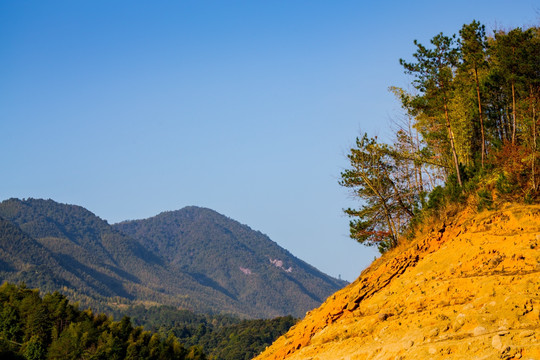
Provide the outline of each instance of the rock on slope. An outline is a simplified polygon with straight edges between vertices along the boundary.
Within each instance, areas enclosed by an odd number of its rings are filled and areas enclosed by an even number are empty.
[[[475,214],[465,211],[426,232],[415,240],[387,254],[376,261],[353,283],[329,298],[323,305],[309,313],[306,317],[256,359],[455,359],[540,359],[540,206],[508,206],[498,211]]]

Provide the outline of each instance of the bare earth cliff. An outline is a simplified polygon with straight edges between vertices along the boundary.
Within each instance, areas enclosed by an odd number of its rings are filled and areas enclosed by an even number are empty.
[[[475,213],[466,211],[431,228],[415,240],[396,249],[376,261],[353,283],[329,298],[318,308],[306,314],[306,317],[256,359],[331,359],[540,359],[540,206],[508,206],[498,211]]]

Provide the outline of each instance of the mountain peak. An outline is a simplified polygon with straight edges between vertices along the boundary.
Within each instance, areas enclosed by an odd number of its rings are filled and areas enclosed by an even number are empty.
[[[116,229],[136,239],[146,248],[164,258],[167,262],[188,272],[199,281],[252,308],[265,309],[266,315],[260,311],[258,316],[275,316],[291,314],[298,316],[322,302],[331,292],[331,288],[341,288],[346,283],[323,274],[292,255],[265,235],[210,209],[191,206],[179,210],[166,212],[147,219],[124,222],[114,225]]]
[[[261,233],[210,209],[193,206],[174,211],[164,212],[151,218],[110,225],[83,207],[58,203],[52,200],[10,199],[0,203],[0,216],[3,220],[0,225],[0,276],[5,280],[15,282],[24,280],[28,285],[47,291],[61,290],[84,306],[90,306],[96,309],[116,306],[123,302],[138,304],[165,304],[200,312],[231,313],[245,317],[267,318],[285,315],[300,316],[321,303],[328,295],[347,284],[322,273],[295,257]]]

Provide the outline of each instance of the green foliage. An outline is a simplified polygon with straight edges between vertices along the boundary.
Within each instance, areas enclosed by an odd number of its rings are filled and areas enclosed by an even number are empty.
[[[420,92],[407,105],[417,109],[418,119],[423,119],[421,134],[432,141],[434,147],[445,149],[445,144],[449,142],[452,156],[446,156],[445,159],[452,159],[456,177],[460,187],[462,183],[454,134],[455,124],[452,124],[449,113],[451,99],[450,95],[455,88],[454,75],[454,69],[457,65],[459,57],[459,52],[455,45],[455,35],[449,38],[441,33],[431,39],[432,48],[427,48],[415,40],[414,43],[417,47],[417,51],[413,55],[417,62],[409,63],[400,58],[400,64],[405,68],[405,72],[414,76],[413,86]],[[439,152],[438,153],[447,155],[447,151]],[[441,131],[444,127],[448,132]],[[449,164],[452,160],[447,160]]]
[[[162,336],[167,336],[171,334],[186,346],[190,346],[192,352],[202,351],[211,359],[222,360],[251,359],[262,351],[295,324],[296,320],[292,316],[280,317],[273,319],[243,320],[227,315],[196,314],[186,310],[178,310],[168,306],[155,306],[148,308],[141,306],[129,307],[121,313],[131,317],[136,325],[142,326],[146,329],[158,333]]]
[[[24,286],[16,286],[5,282],[0,288],[0,308],[8,321],[2,321],[0,332],[0,358],[5,359],[19,359],[35,360],[54,359],[63,360],[87,358],[92,359],[177,359],[204,360],[207,356],[199,349],[186,349],[173,335],[163,338],[156,334],[145,331],[140,327],[134,327],[127,316],[116,322],[104,315],[95,315],[90,311],[81,311],[69,303],[66,298],[58,293],[48,294],[41,298],[37,290],[29,290]]]
[[[487,189],[483,189],[477,192],[478,198],[478,202],[477,209],[478,211],[482,211],[484,209],[491,209],[493,202],[493,198],[491,192],[490,193]]]
[[[400,101],[408,121],[397,129],[395,142],[391,145],[378,142],[365,135],[349,155],[351,168],[342,173],[341,185],[351,188],[362,204],[360,210],[345,210],[347,214],[355,218],[351,223],[351,237],[369,245],[375,242],[374,236],[390,236],[391,241],[381,242],[383,251],[396,245],[398,237],[413,233],[415,226],[449,206],[465,203],[469,199],[476,199],[478,210],[495,206],[498,201],[514,201],[537,202],[540,195],[540,166],[538,146],[540,95],[540,27],[526,29],[516,28],[509,31],[497,31],[490,37],[486,36],[485,27],[476,20],[461,27],[458,38],[440,33],[432,38],[428,47],[414,41],[416,51],[411,62],[400,59],[405,72],[413,77],[411,85],[417,91],[413,94],[396,87],[389,88]],[[384,216],[385,204],[391,198],[411,199],[412,216],[403,218],[396,232],[388,219],[400,218],[388,207],[390,216]],[[404,179],[408,179],[408,186],[397,186],[393,195],[389,197],[388,179]],[[375,197],[368,190],[370,181],[379,184]],[[374,160],[369,165],[357,160],[358,154]]]
[[[360,210],[350,209],[345,210],[346,214],[353,218],[350,223],[350,229],[351,237],[359,242],[369,246],[377,245],[381,252],[397,244],[397,238],[400,233],[401,224],[413,215],[413,210],[415,206],[415,200],[406,195],[403,179],[397,176],[398,156],[387,145],[378,143],[376,138],[369,138],[366,133],[362,138],[357,138],[356,147],[352,149],[348,156],[351,167],[342,172],[340,184],[345,187],[350,188],[355,195],[361,198],[364,202]]]
[[[43,344],[42,340],[39,336],[33,335],[31,339],[25,344],[23,353],[25,358],[29,360],[41,360],[45,359],[46,349]]]
[[[112,312],[116,306],[138,302],[147,302],[191,309],[200,312],[232,313],[244,317],[271,317],[290,314],[297,316],[318,305],[329,295],[344,286],[346,282],[331,278],[298,259],[272,241],[268,237],[211,210],[194,207],[164,213],[150,219],[125,222],[112,226],[82,207],[57,203],[51,200],[23,199],[10,199],[0,203],[0,246],[4,250],[0,255],[0,276],[5,280],[13,282],[25,282],[30,286],[49,292],[60,291],[71,299],[97,311]],[[276,267],[271,260],[280,261],[283,267]]]
[[[444,206],[446,200],[445,199],[445,189],[441,186],[436,186],[429,194],[429,198],[427,204],[428,205],[424,208],[427,210],[438,210],[442,207]]]
[[[496,183],[496,188],[499,194],[503,195],[512,194],[516,189],[516,185],[511,183],[507,177],[503,172],[501,172],[498,177]]]
[[[454,203],[459,202],[463,200],[463,196],[462,189],[457,180],[457,176],[453,174],[451,174],[448,178],[444,188],[445,190],[445,194],[449,201]]]
[[[235,360],[239,359],[248,360],[253,358],[276,340],[280,336],[289,330],[290,327],[294,325],[295,321],[291,316],[286,317],[282,317],[270,320],[245,320],[238,324],[224,328],[210,335],[208,339],[203,339],[203,341],[213,342],[217,342],[217,346],[214,350],[210,352],[212,358],[226,360]]]
[[[189,207],[176,211],[165,212],[148,219],[122,222],[113,226],[119,231],[137,240],[146,248],[151,250],[165,261],[185,270],[196,281],[214,291],[205,297],[205,301],[213,301],[217,292],[223,302],[219,308],[209,309],[194,308],[192,303],[184,303],[182,307],[192,309],[198,312],[228,312],[244,317],[262,317],[266,318],[290,314],[301,317],[309,308],[317,306],[329,295],[346,284],[345,283],[322,274],[278,246],[265,235],[209,209],[194,207]],[[243,311],[231,311],[232,304],[241,307]],[[277,267],[272,261],[281,261],[283,266]]]
[[[346,284],[321,273],[280,248],[264,235],[208,209],[188,208],[149,219],[125,223],[112,227],[83,208],[55,203],[51,200],[22,200],[12,199],[0,203],[0,246],[6,256],[0,257],[0,273],[8,280],[25,279],[32,287],[43,283],[45,291],[60,290],[40,297],[37,291],[11,285],[0,289],[0,350],[4,358],[87,359],[203,359],[209,355],[214,359],[237,359],[250,358],[265,348],[295,322],[291,316],[270,320],[242,320],[235,316],[218,314],[226,311],[246,317],[261,314],[268,318],[292,311],[297,314],[317,305],[329,294]],[[105,315],[80,310],[68,302],[68,296],[78,300],[86,307],[105,310],[121,320],[116,322]],[[131,299],[171,305],[155,307],[129,306]],[[209,312],[203,315],[186,310],[176,310],[180,307]],[[240,267],[251,269],[252,275],[243,272]]]

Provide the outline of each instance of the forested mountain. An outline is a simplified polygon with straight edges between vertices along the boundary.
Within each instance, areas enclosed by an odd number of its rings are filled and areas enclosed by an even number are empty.
[[[57,203],[51,200],[37,200],[31,199],[24,201],[13,199],[0,203],[0,215],[7,223],[0,239],[0,246],[3,251],[1,261],[7,265],[1,269],[2,280],[25,281],[28,286],[47,291],[60,290],[74,300],[80,301],[82,306],[91,306],[95,309],[105,309],[131,301],[147,301],[158,303],[172,304],[204,311],[214,310],[222,302],[223,311],[236,312],[240,310],[227,305],[226,299],[216,291],[202,286],[193,278],[168,266],[164,261],[151,252],[144,249],[138,242],[115,230],[106,222],[82,207]],[[37,253],[41,255],[20,257],[19,253]],[[200,297],[209,297],[201,302]]]
[[[110,316],[95,313],[90,310],[81,311],[76,304],[71,304],[65,296],[57,292],[40,295],[39,290],[29,289],[23,285],[17,286],[5,282],[0,288],[0,359],[23,360],[41,360],[46,359],[71,360],[82,359],[105,360],[113,359],[200,360],[228,360],[251,359],[267,347],[277,338],[288,330],[297,321],[290,316],[273,319],[243,320],[227,315],[196,314],[185,310],[178,310],[170,306],[155,306],[148,308],[140,305],[128,308],[123,314],[116,314],[120,320],[116,321]]]
[[[57,272],[61,267],[51,252],[25,233],[19,227],[8,221],[0,218],[0,267],[3,280],[11,280],[11,275],[17,274],[18,280],[32,282],[50,287],[61,287],[69,282]]]
[[[187,360],[203,360],[207,358],[200,347],[185,348],[173,335],[162,337],[158,334],[144,331],[142,327],[133,327],[129,318],[124,316],[119,322],[103,314],[94,314],[91,310],[80,311],[76,305],[70,304],[65,296],[57,292],[48,293],[41,297],[38,291],[5,283],[0,288],[0,359],[25,360],[53,359],[57,360],[94,359],[147,359],[164,360],[168,359]]]
[[[187,207],[179,211],[165,212],[146,220],[130,221],[114,225],[116,229],[139,240],[144,247],[156,253],[168,263],[179,267],[203,284],[219,290],[235,301],[247,304],[275,316],[286,313],[289,309],[293,309],[293,314],[303,313],[307,305],[321,303],[335,289],[342,287],[344,283],[327,276],[295,257],[272,241],[265,235],[209,209],[194,207]]]
[[[111,310],[130,304],[165,304],[200,312],[235,314],[244,317],[272,317],[291,314],[297,316],[316,306],[345,283],[329,277],[295,258],[265,236],[208,209],[189,208],[176,212],[165,213],[152,219],[123,223],[113,226],[80,206],[60,204],[52,200],[10,199],[0,203],[0,277],[1,281],[22,282],[45,291],[59,290],[85,307],[90,306],[97,310]]]

